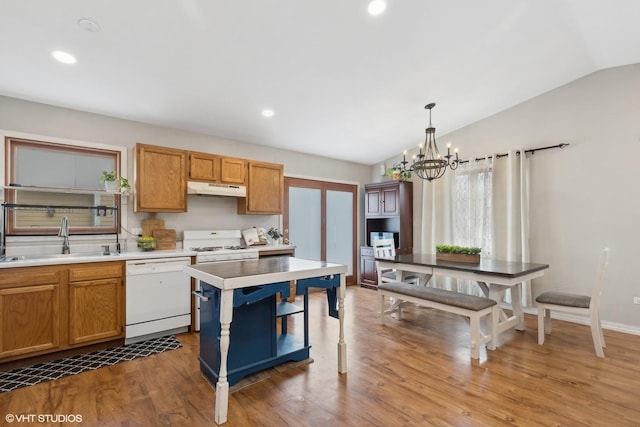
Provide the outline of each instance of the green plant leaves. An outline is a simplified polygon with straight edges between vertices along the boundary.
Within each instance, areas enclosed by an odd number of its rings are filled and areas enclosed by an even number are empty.
[[[466,247],[454,245],[439,244],[441,245],[436,245],[436,253],[443,253],[462,254],[466,254],[475,255],[481,253],[481,248],[473,247]]]

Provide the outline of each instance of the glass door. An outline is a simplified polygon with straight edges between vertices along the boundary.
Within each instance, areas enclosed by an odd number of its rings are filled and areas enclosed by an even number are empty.
[[[347,284],[355,284],[356,276],[355,272],[356,260],[357,218],[356,214],[357,186],[353,185],[285,177],[285,210],[283,219],[284,227],[284,237],[296,246],[296,257],[343,264],[347,266]]]

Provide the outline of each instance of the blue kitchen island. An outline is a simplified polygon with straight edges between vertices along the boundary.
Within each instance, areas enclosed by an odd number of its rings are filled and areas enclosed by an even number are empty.
[[[339,319],[338,355],[338,373],[346,373],[346,344],[344,340],[344,303],[346,266],[338,264],[287,257],[273,257],[260,259],[186,266],[184,272],[201,281],[202,292],[197,295],[201,300],[201,343],[200,364],[203,375],[216,384],[215,422],[219,425],[227,420],[229,386],[248,374],[292,360],[303,360],[309,357],[308,318],[308,288],[326,288],[330,314]],[[304,317],[304,337],[287,334],[286,317],[299,313]],[[302,308],[290,303],[276,301],[276,293],[286,298],[291,280],[296,281],[296,294],[303,296],[304,304]],[[280,333],[277,332],[276,322],[282,318]]]

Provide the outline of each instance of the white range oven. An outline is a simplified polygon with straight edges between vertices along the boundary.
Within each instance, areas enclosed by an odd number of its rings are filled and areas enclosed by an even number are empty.
[[[196,252],[196,264],[224,262],[242,260],[258,259],[259,253],[258,248],[246,247],[240,230],[185,230],[183,236],[183,248]],[[200,331],[200,299],[196,296],[195,303],[196,310],[195,317],[195,330]],[[201,288],[199,280],[196,280],[195,287],[197,293]]]

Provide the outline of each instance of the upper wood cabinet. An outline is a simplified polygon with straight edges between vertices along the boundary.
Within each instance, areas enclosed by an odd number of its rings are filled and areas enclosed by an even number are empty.
[[[368,185],[366,189],[365,214],[367,217],[386,216],[395,216],[399,214],[399,199],[400,187],[392,182],[391,186],[387,185],[375,186],[377,185]]]
[[[136,148],[136,159],[135,163],[136,171],[135,211],[144,212],[187,212],[187,174],[188,151],[137,143]]]
[[[221,157],[221,174],[220,179],[222,183],[245,185],[247,180],[247,160],[243,159],[226,157]]]
[[[284,182],[283,165],[262,162],[248,161],[247,197],[238,199],[238,213],[245,214],[282,214],[283,208]]]
[[[397,244],[396,249],[396,254],[403,254],[412,253],[413,249],[413,186],[411,181],[389,181],[365,185],[365,230],[366,244],[370,246],[371,232],[378,232],[392,233]]]
[[[189,180],[242,185],[246,185],[247,167],[247,160],[243,159],[229,157],[225,157],[213,154],[194,152],[189,152]]]
[[[219,156],[211,154],[194,152],[189,152],[189,180],[195,181],[218,182],[220,181],[221,171],[220,172],[221,164],[221,159]]]

